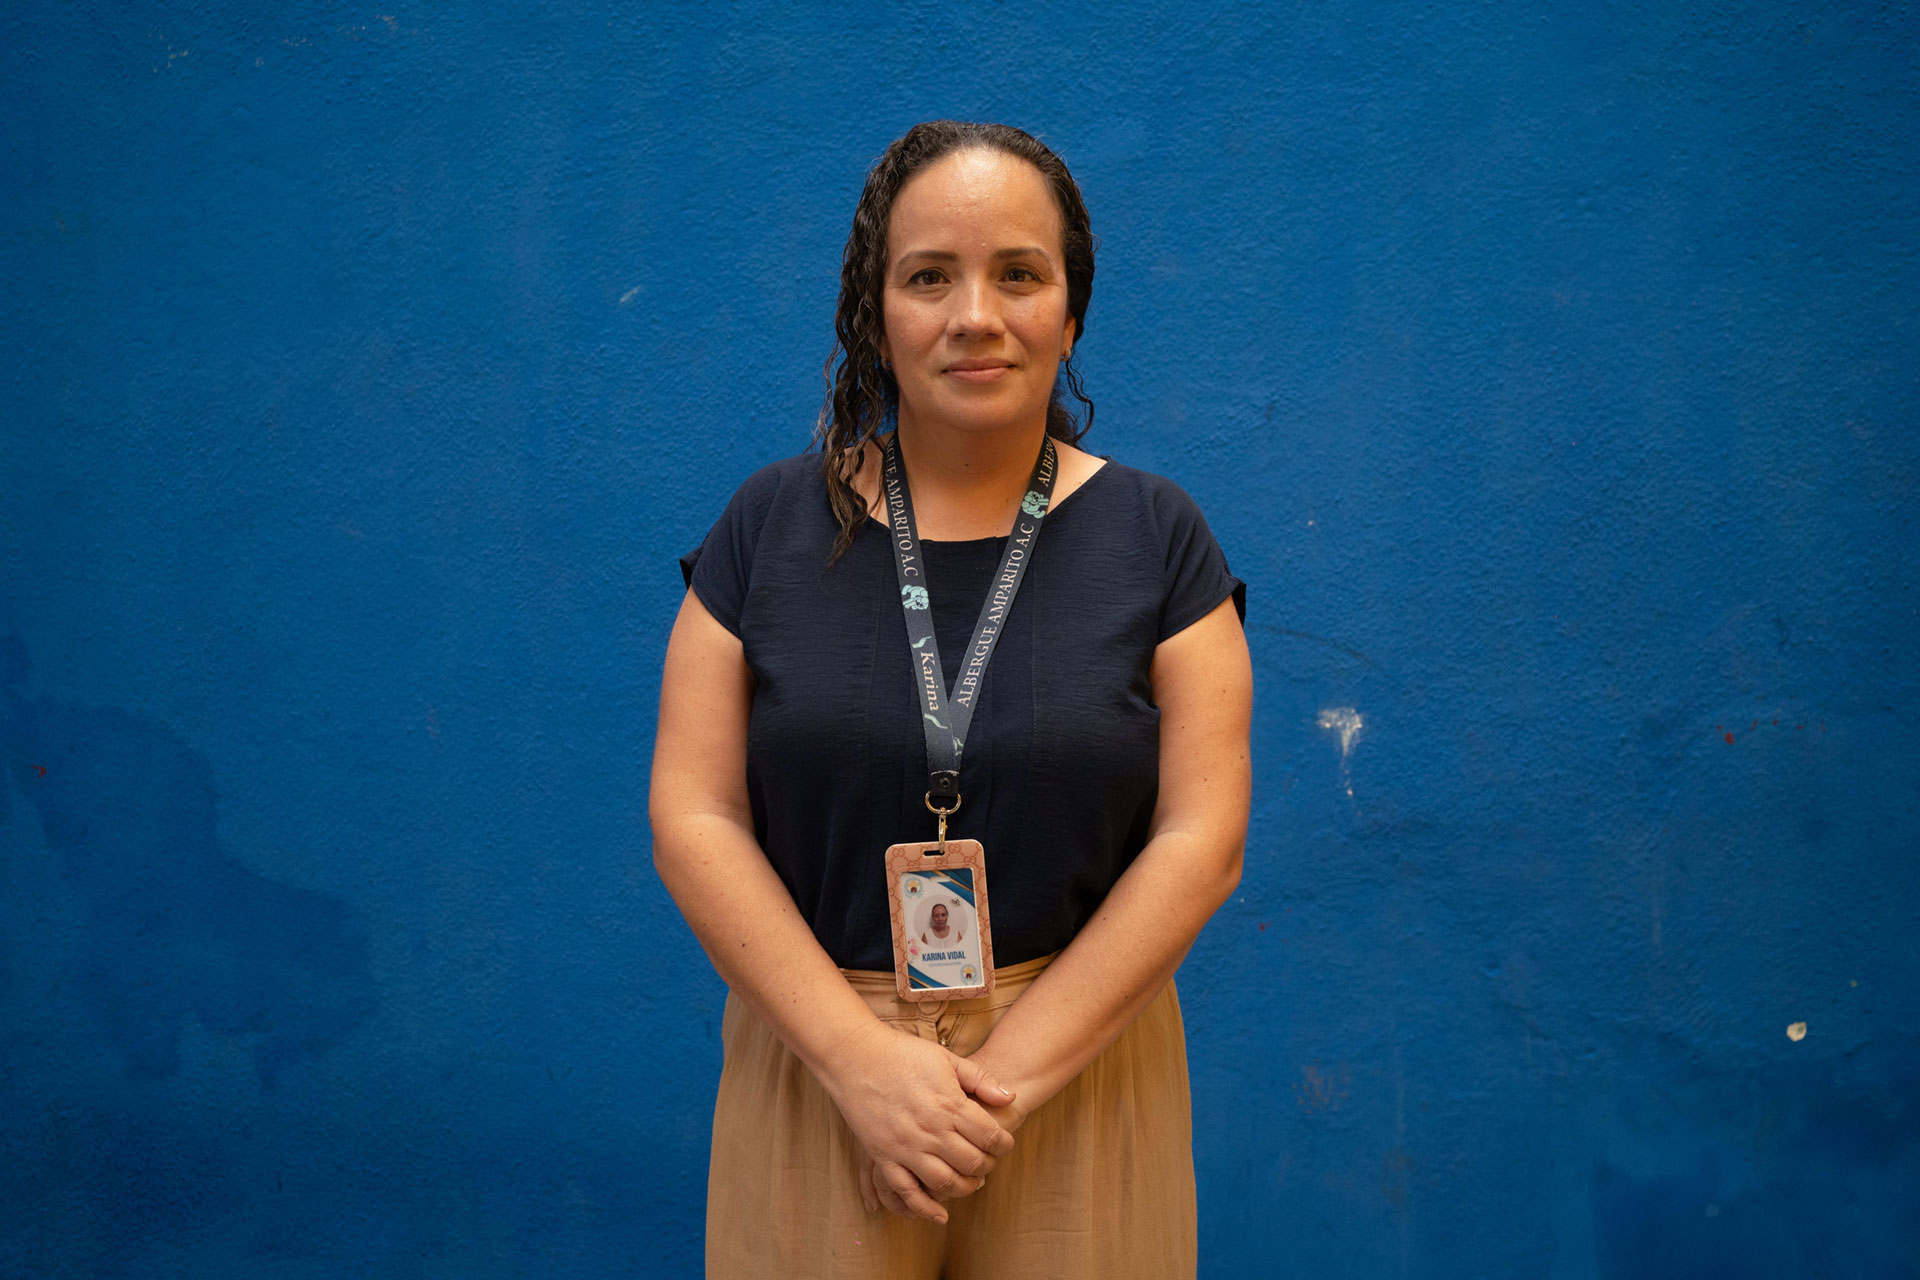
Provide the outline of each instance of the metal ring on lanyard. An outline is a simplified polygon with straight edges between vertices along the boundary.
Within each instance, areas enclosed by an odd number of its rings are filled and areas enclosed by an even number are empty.
[[[946,842],[946,830],[948,819],[961,805],[961,796],[957,793],[951,796],[951,805],[945,808],[935,805],[933,795],[930,790],[925,796],[926,807],[937,816],[938,826],[938,840],[940,847],[940,852],[944,853]]]

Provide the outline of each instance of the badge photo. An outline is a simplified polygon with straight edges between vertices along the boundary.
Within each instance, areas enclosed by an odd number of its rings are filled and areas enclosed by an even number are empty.
[[[989,916],[983,848],[977,840],[953,840],[895,845],[887,850],[886,860],[897,989],[901,999],[916,1002],[981,996],[991,992],[993,975]]]

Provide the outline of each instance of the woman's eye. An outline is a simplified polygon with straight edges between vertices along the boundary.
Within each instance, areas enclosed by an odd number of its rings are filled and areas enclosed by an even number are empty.
[[[923,269],[910,276],[907,283],[911,285],[932,285],[941,283],[941,275],[934,269]]]
[[[1039,275],[1030,268],[1022,266],[1015,266],[1008,269],[1007,275],[1010,280],[1023,283],[1039,281]]]

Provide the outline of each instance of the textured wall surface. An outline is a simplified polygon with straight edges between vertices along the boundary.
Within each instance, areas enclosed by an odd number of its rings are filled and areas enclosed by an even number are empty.
[[[1081,178],[1104,246],[1083,355],[1099,410],[1092,446],[1187,485],[1250,586],[1259,787],[1244,884],[1186,964],[1206,1276],[1920,1276],[1920,755],[1915,514],[1920,396],[1920,25],[1910,4],[1592,5],[879,5],[861,17],[761,2],[608,12],[539,0],[518,6],[11,5],[0,21],[0,1064],[0,1275],[10,1277],[695,1276],[721,989],[651,872],[644,804],[657,672],[686,550],[755,465],[802,448],[817,405],[840,242],[867,163],[910,122],[937,115],[1005,119],[1046,134]]]

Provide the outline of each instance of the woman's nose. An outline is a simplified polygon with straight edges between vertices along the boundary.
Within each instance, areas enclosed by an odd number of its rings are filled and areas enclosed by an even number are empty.
[[[951,322],[957,336],[976,336],[997,332],[1000,324],[997,292],[989,280],[973,280],[965,283],[957,290],[956,307]]]

